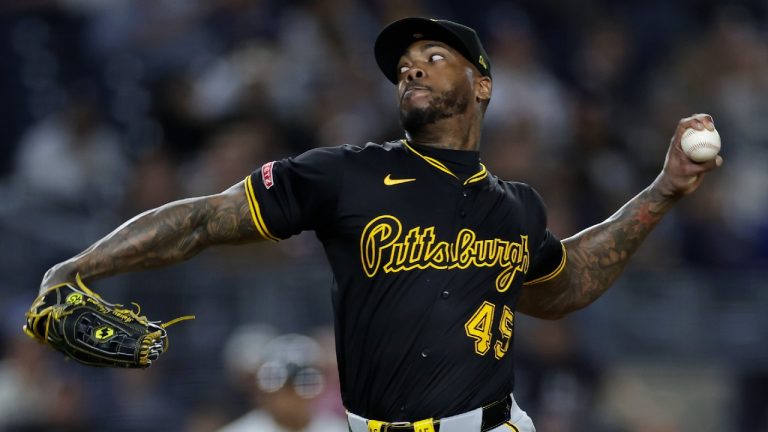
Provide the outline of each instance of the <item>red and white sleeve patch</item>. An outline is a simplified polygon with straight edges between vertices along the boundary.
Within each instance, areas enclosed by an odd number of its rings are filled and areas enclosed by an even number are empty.
[[[274,184],[273,171],[272,173],[274,161],[262,165],[261,169],[261,173],[262,181],[264,185],[267,189],[271,188]]]

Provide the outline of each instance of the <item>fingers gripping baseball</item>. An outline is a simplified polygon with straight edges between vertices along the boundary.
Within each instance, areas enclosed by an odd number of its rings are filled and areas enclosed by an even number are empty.
[[[702,160],[701,155],[694,155],[689,151],[686,155],[681,142],[688,128],[694,131],[710,132],[701,136],[713,136],[712,132],[716,132],[714,122],[711,116],[707,114],[696,114],[679,121],[675,132],[671,140],[662,172],[657,180],[659,187],[664,194],[670,196],[682,196],[692,193],[701,185],[706,174],[722,165],[723,160],[721,156],[716,154],[719,148],[714,150],[715,157],[704,155],[702,161],[698,162],[692,158]],[[719,146],[719,139],[717,144]]]

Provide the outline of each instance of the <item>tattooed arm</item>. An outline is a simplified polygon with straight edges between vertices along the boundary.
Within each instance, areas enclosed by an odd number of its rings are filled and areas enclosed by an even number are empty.
[[[53,267],[45,274],[40,288],[41,292],[53,285],[72,280],[77,272],[86,281],[126,272],[163,266],[189,259],[205,248],[215,244],[231,244],[262,240],[252,221],[243,182],[241,182],[219,194],[176,201],[143,213],[133,218],[76,256]]]
[[[620,275],[631,257],[651,231],[680,198],[695,191],[703,180],[703,175],[721,165],[723,160],[719,155],[715,160],[703,163],[695,163],[685,156],[680,146],[680,137],[683,131],[689,127],[715,129],[710,115],[698,114],[680,121],[671,142],[662,172],[651,185],[627,203],[610,218],[563,241],[567,254],[566,267],[558,277],[543,283],[524,286],[516,308],[525,314],[546,319],[557,319],[589,305],[604,293]]]

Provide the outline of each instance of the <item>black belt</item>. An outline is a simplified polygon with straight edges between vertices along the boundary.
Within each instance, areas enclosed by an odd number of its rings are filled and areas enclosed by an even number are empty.
[[[481,432],[485,432],[494,429],[510,419],[511,401],[511,397],[507,396],[506,398],[492,403],[482,408],[482,415]],[[415,432],[413,423],[387,423],[382,426],[381,432]],[[433,422],[435,432],[440,432],[440,419]]]

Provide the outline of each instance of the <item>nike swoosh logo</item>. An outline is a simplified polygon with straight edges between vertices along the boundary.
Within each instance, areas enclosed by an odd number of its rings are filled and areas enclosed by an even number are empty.
[[[392,179],[390,174],[388,174],[384,179],[384,184],[388,186],[398,185],[399,184],[411,182],[416,180],[415,178],[399,179]]]

